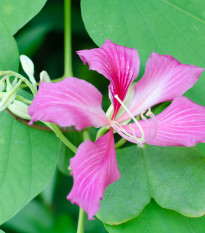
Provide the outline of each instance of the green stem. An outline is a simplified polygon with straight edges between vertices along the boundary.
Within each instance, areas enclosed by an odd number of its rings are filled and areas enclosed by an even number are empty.
[[[115,149],[118,149],[119,148],[126,143],[126,139],[122,138],[115,144]]]
[[[71,27],[71,0],[64,0],[64,77],[71,77],[73,76],[72,67],[72,44]]]
[[[81,207],[79,210],[79,215],[78,224],[77,233],[84,233],[84,229],[85,217],[85,213],[83,209]]]
[[[50,123],[46,123],[46,125],[54,131],[56,135],[69,149],[75,153],[77,152],[77,147],[76,147],[66,138],[57,125]]]
[[[105,134],[109,129],[109,127],[105,126],[101,128],[100,128],[97,133],[96,138],[96,140],[101,136]]]
[[[36,95],[37,91],[37,90],[26,78],[19,74],[13,71],[0,71],[0,76],[5,75],[13,76],[17,77],[23,81],[30,89],[34,96]]]

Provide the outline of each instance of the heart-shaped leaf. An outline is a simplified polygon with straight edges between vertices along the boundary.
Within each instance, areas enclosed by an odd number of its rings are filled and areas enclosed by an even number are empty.
[[[187,216],[197,217],[205,214],[205,186],[201,184],[205,183],[205,157],[194,148],[176,147],[164,147],[148,146],[143,149],[136,146],[133,146],[117,151],[119,168],[121,173],[121,178],[106,189],[103,201],[102,200],[100,210],[97,216],[104,222],[108,224],[119,224],[129,220],[139,215],[148,202],[150,201],[151,197],[155,199],[158,204],[164,208],[171,209]]]
[[[26,204],[39,193],[42,191],[52,176],[56,167],[58,156],[59,141],[53,133],[33,129],[17,121],[6,112],[5,111],[0,113],[1,130],[0,131],[0,208],[0,224],[1,224],[13,216]]]
[[[153,201],[148,205],[147,205],[143,211],[139,216],[134,219],[123,224],[117,225],[118,226],[105,225],[106,229],[111,233],[135,233],[133,232],[142,233],[154,233],[158,232],[163,233],[191,233],[195,232],[200,233],[204,233],[205,225],[205,217],[197,218],[189,218],[170,210],[164,209],[159,206]]]

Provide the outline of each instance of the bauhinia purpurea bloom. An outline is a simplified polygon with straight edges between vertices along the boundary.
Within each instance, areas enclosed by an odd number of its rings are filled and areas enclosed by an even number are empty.
[[[160,146],[193,146],[197,143],[201,142],[205,142],[205,107],[201,106],[182,96],[185,92],[195,84],[204,69],[192,65],[182,64],[172,57],[168,55],[160,55],[154,52],[152,53],[147,62],[144,76],[136,83],[132,83],[139,73],[140,62],[137,50],[121,46],[114,43],[107,39],[103,45],[99,48],[88,50],[84,50],[77,52],[84,63],[88,63],[90,69],[95,70],[110,80],[109,91],[109,96],[113,107],[109,109],[107,117],[101,106],[102,98],[101,93],[91,84],[83,80],[71,77],[57,83],[47,83],[41,82],[38,92],[29,108],[28,112],[31,117],[31,123],[38,120],[46,122],[52,122],[63,127],[70,126],[74,126],[78,131],[89,126],[100,127],[107,126],[110,130],[104,135],[99,137],[96,142],[86,141],[80,145],[74,158],[71,159],[70,164],[74,181],[73,187],[67,198],[72,202],[83,208],[88,214],[89,219],[92,219],[99,209],[100,205],[100,201],[107,186],[119,179],[120,175],[117,164],[113,132],[116,132],[129,141],[137,144],[142,147],[144,143]],[[151,107],[166,101],[173,101],[163,112],[156,116],[151,111]]]

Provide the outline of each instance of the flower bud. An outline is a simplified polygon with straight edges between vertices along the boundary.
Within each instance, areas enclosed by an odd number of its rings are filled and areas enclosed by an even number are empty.
[[[7,80],[7,84],[6,91],[8,92],[4,92],[4,96],[3,94],[0,102],[0,111],[2,111],[8,107],[8,105],[9,105],[14,101],[16,97],[16,93],[22,82],[21,79],[15,86],[15,87],[12,86],[9,80]]]
[[[21,118],[28,120],[32,119],[31,118],[28,114],[27,112],[28,108],[28,104],[27,106],[26,104],[21,102],[22,101],[14,100],[13,103],[10,104],[7,108],[15,115]]]
[[[22,55],[20,57],[20,61],[23,69],[28,76],[32,84],[34,84],[36,87],[36,81],[34,77],[34,65],[30,58],[26,57],[28,56]]]
[[[51,83],[51,80],[47,72],[46,71],[42,71],[40,74],[40,79],[42,82]]]

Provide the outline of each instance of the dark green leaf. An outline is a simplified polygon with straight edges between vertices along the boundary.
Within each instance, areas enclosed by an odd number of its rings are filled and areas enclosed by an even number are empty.
[[[106,229],[111,233],[136,233],[134,232],[141,233],[159,233],[157,232],[164,233],[204,233],[205,225],[205,217],[197,218],[188,218],[175,212],[170,210],[164,209],[159,206],[153,201],[148,205],[147,205],[141,214],[136,218],[123,224],[115,226],[105,225]]]
[[[119,168],[121,173],[121,178],[116,182],[108,187],[105,193],[98,216],[102,221],[108,224],[118,224],[129,220],[139,215],[142,210],[150,200],[150,196],[154,198],[158,204],[164,208],[171,209],[181,213],[184,215],[197,217],[205,214],[205,186],[201,184],[205,183],[205,157],[195,149],[182,147],[164,147],[148,146],[143,149],[136,146],[133,146],[117,151]]]
[[[0,224],[1,224],[10,218],[34,197],[42,191],[52,176],[54,172],[58,158],[58,154],[59,142],[55,135],[49,132],[41,131],[31,128],[17,121],[6,112],[1,112],[0,115],[1,126],[0,137],[0,210]]]
[[[10,30],[13,35],[40,11],[46,2],[46,0],[1,0],[0,3],[0,22],[1,22],[7,26]]]

